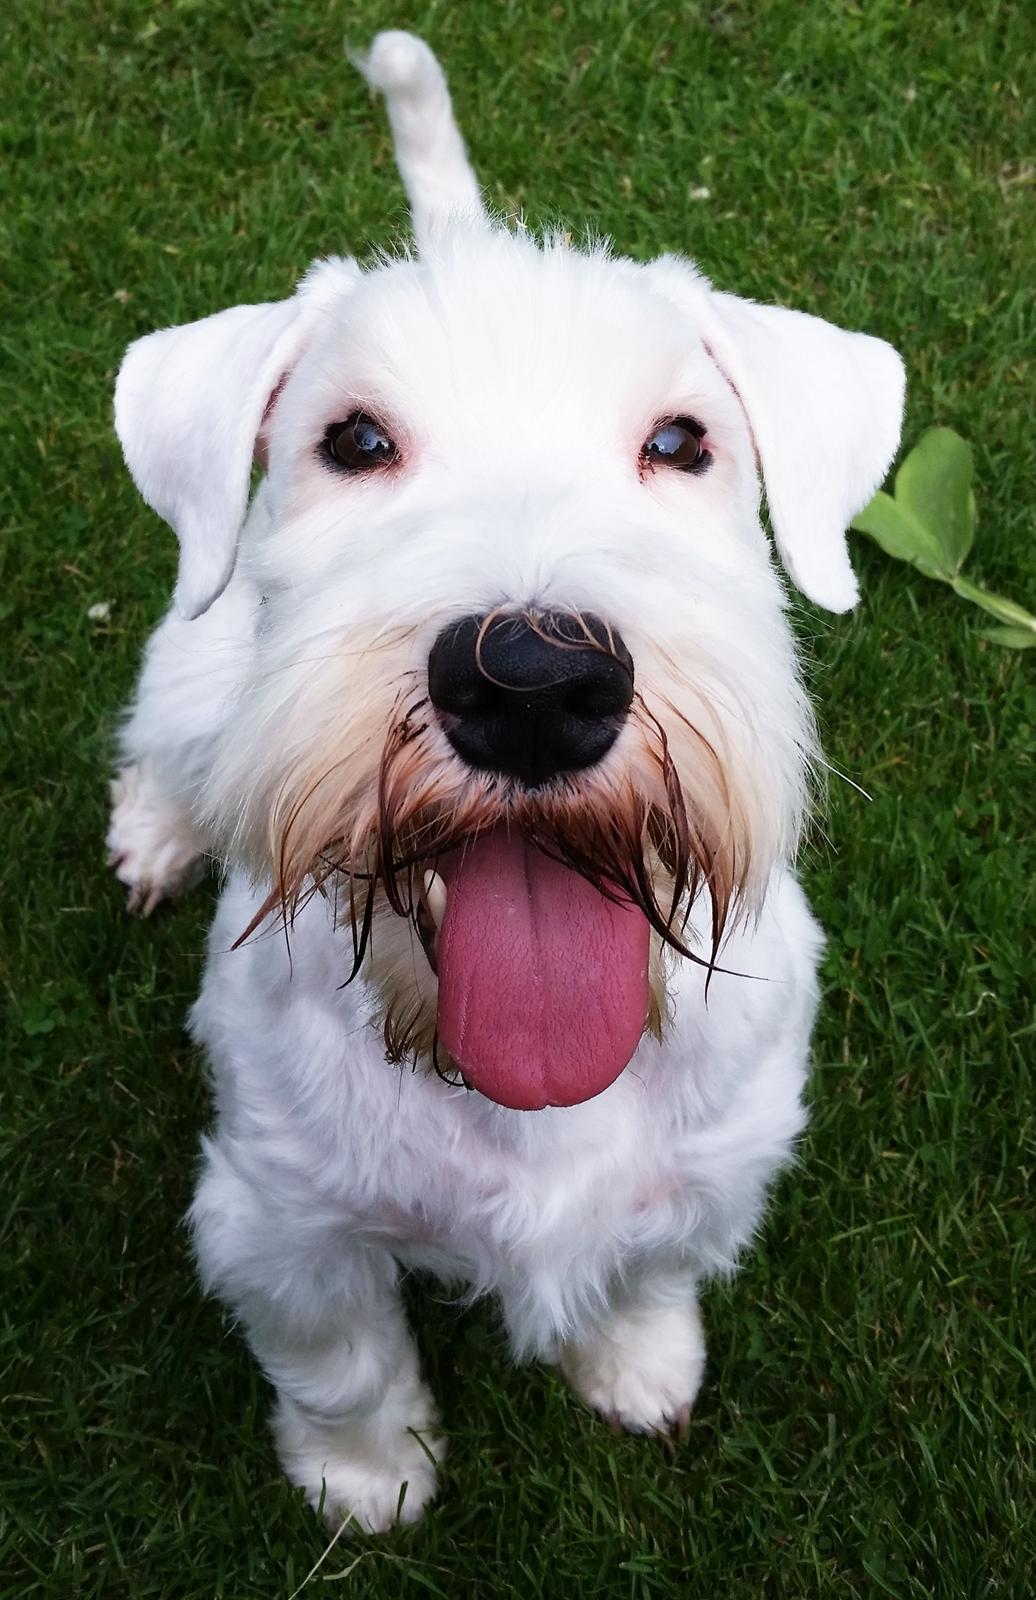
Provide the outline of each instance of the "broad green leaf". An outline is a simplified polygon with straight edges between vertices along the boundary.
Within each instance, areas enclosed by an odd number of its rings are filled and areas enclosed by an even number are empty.
[[[927,576],[949,578],[950,574],[945,568],[942,550],[925,525],[884,491],[879,491],[853,520],[852,527],[874,539],[887,554],[914,565]]]
[[[955,593],[997,619],[1002,626],[982,631],[980,636],[1006,648],[1026,649],[1036,647],[1036,618],[1019,604],[983,589],[961,574],[960,568],[972,546],[976,522],[972,454],[969,444],[949,428],[931,428],[903,461],[895,480],[895,497],[880,491],[853,521],[853,528],[872,537],[888,555],[911,564],[927,576],[948,582]]]
[[[952,587],[957,594],[973,603],[1005,624],[1019,628],[1036,630],[1036,618],[1023,607],[1012,601],[983,589],[959,574],[952,581]]]
[[[1020,627],[1005,626],[992,628],[987,630],[980,630],[980,636],[1005,647],[1021,649],[1036,648],[1036,631]]]
[[[902,463],[895,477],[895,499],[898,508],[911,515],[925,527],[940,550],[939,571],[948,576],[958,573],[972,546],[976,522],[976,509],[973,488],[973,458],[970,444],[950,428],[936,427],[927,432]]]

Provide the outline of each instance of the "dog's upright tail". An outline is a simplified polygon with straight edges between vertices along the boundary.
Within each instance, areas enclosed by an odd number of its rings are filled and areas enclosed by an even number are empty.
[[[352,58],[371,86],[384,95],[393,136],[397,164],[409,198],[415,234],[419,248],[447,216],[461,214],[480,220],[486,216],[479,187],[455,119],[445,76],[436,57],[422,40],[404,31],[379,32],[367,53]]]

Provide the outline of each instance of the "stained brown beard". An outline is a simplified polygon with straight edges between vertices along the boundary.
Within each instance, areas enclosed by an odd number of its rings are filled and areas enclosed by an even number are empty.
[[[239,943],[273,915],[287,928],[310,895],[333,887],[337,922],[350,928],[353,960],[346,983],[359,973],[369,950],[378,899],[420,932],[422,873],[501,823],[519,831],[537,848],[587,879],[607,898],[639,908],[662,944],[713,972],[726,927],[751,869],[748,830],[729,793],[722,761],[714,746],[672,706],[665,708],[699,757],[694,794],[689,797],[673,762],[665,729],[638,693],[634,696],[625,737],[637,754],[632,762],[610,762],[531,792],[510,779],[468,769],[446,747],[424,694],[399,695],[380,756],[375,794],[350,791],[342,762],[329,762],[280,806],[273,820],[274,882]],[[711,905],[711,940],[705,954],[691,947],[686,930],[691,909],[704,890]]]

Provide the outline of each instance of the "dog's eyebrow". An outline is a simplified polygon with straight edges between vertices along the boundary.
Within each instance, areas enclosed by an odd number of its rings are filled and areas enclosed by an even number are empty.
[[[448,217],[460,215],[480,225],[488,221],[479,186],[455,118],[445,74],[429,47],[421,40],[406,32],[391,30],[378,34],[367,53],[353,53],[352,59],[371,87],[384,96],[394,143],[395,158],[410,204],[414,233],[419,249],[437,232]]]
[[[755,432],[745,404],[739,389],[727,372],[723,368],[707,339],[703,344],[706,355],[716,368],[737,401],[750,436],[754,455],[756,472],[761,471],[761,457]]]

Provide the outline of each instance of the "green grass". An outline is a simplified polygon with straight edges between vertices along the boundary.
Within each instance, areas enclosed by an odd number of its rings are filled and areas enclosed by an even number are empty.
[[[894,340],[912,373],[908,439],[942,421],[975,441],[982,520],[970,571],[993,589],[1036,603],[1032,518],[1033,122],[1027,121],[1036,26],[1025,5],[938,3],[569,3],[373,4],[13,0],[3,26],[2,350],[3,900],[1,972],[9,1029],[2,1084],[0,1596],[288,1599],[323,1550],[322,1531],[279,1477],[264,1426],[264,1388],[238,1338],[199,1296],[181,1227],[208,1096],[180,1023],[197,984],[210,891],[143,926],[128,920],[101,858],[109,729],[172,583],[173,539],[137,501],[110,429],[110,387],[122,348],[138,333],[243,300],[283,295],[313,255],[390,239],[404,219],[383,118],[341,56],[341,42],[396,22],[419,28],[446,57],[477,166],[499,202],[609,231],[632,254],[687,249],[724,288],[802,306]],[[1031,1591],[1032,1229],[1027,1204],[1032,1155],[1035,660],[977,642],[978,615],[858,540],[864,603],[850,620],[799,611],[831,758],[874,797],[835,782],[826,834],[805,863],[811,895],[831,935],[808,1140],[740,1277],[708,1294],[712,1366],[687,1445],[674,1453],[602,1430],[544,1371],[508,1369],[490,1310],[461,1316],[425,1297],[417,1318],[451,1441],[440,1503],[416,1532],[334,1550],[306,1595],[495,1597],[1022,1596]],[[109,599],[111,621],[91,624],[87,606]]]

